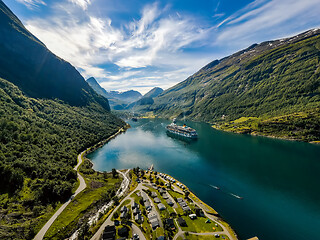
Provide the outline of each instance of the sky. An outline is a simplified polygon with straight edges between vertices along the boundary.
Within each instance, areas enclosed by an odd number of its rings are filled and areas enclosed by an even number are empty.
[[[155,1],[145,0],[3,0],[6,5],[16,14],[30,32],[36,36],[54,53],[72,64],[81,73],[84,78],[95,77],[103,88],[109,91],[113,90],[122,91],[133,89],[143,94],[155,87],[166,89],[182,81],[213,60],[222,58],[247,47],[255,43],[292,36],[307,30],[320,27],[320,0],[168,0]]]

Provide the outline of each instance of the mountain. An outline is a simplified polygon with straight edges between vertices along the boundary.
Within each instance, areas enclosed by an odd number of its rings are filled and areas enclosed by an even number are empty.
[[[320,29],[314,29],[289,38],[255,44],[232,55],[210,63],[182,82],[170,88],[154,99],[154,103],[144,107],[143,112],[151,111],[160,117],[180,117],[185,116],[191,119],[213,123],[228,122],[243,117],[256,117],[262,121],[276,117],[309,111],[318,111],[320,103]],[[305,126],[299,127],[289,126],[293,133],[302,132],[308,128]],[[305,137],[310,140],[319,138],[317,134],[312,133],[310,137]]]
[[[100,85],[96,80],[94,77],[90,77],[90,78],[86,80],[90,87],[97,93],[106,98],[108,97],[108,94],[106,90],[100,86]]]
[[[155,87],[152,89],[144,95],[143,94],[143,98],[148,98],[146,97],[154,98],[158,96],[164,91],[163,89],[158,87]]]
[[[132,102],[136,101],[142,97],[142,94],[140,92],[133,90],[129,90],[124,92],[112,91],[108,92],[108,96],[109,96],[116,99],[124,101],[128,103],[132,103]]]
[[[156,87],[152,89],[144,95],[139,100],[128,105],[126,108],[127,109],[135,111],[139,111],[144,108],[144,106],[148,105],[152,105],[154,102],[154,100],[153,99],[158,96],[163,92],[163,89],[158,87]]]
[[[77,173],[73,168],[77,162],[77,155],[85,149],[107,138],[112,135],[125,125],[123,121],[111,114],[107,99],[97,94],[84,80],[77,70],[68,63],[53,54],[34,36],[28,32],[16,16],[0,1],[0,145],[0,217],[2,221],[0,229],[0,239],[32,239],[48,217],[54,213],[56,206],[70,198],[72,192],[77,186]]]
[[[87,83],[95,90],[95,92],[104,97],[108,99],[110,105],[113,110],[122,110],[133,100],[131,99],[136,99],[140,97],[142,95],[138,92],[134,91],[129,91],[121,93],[116,91],[107,92],[104,88],[103,89],[93,76],[92,78],[87,79]]]
[[[110,109],[107,99],[101,97],[92,90],[77,70],[69,63],[51,53],[41,41],[30,33],[23,25],[20,21],[2,1],[0,2],[0,77],[1,77],[13,83],[17,86],[30,97],[52,99],[56,98],[75,106],[84,106],[93,102],[97,102],[106,109]]]

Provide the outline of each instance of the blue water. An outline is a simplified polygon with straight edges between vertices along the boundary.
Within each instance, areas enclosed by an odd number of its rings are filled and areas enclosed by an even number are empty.
[[[93,161],[95,170],[108,171],[114,168],[120,169],[131,168],[138,166],[145,169],[154,163],[155,170],[169,174],[186,184],[195,194],[218,211],[221,216],[235,229],[240,239],[245,239],[256,236],[264,240],[271,240],[320,239],[320,146],[305,143],[227,133],[212,129],[209,124],[190,122],[186,123],[197,130],[199,137],[198,141],[186,142],[167,136],[165,126],[170,123],[166,120],[157,119],[153,120],[143,119],[136,122],[129,122],[132,127],[125,133],[118,136],[107,144],[88,156]],[[221,190],[216,190],[213,186],[218,186]]]

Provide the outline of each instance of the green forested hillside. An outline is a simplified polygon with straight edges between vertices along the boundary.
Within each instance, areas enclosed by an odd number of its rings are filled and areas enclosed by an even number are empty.
[[[249,48],[222,59],[212,62],[184,81],[167,90],[154,100],[154,104],[145,107],[143,111],[153,111],[156,115],[164,117],[180,117],[185,116],[192,119],[209,122],[224,122],[234,120],[241,117],[257,117],[265,119],[278,116],[315,109],[320,106],[320,30],[311,30],[295,37],[253,45]]]
[[[0,186],[0,239],[30,239],[34,234],[33,230],[41,221],[41,216],[50,212],[57,202],[64,201],[71,196],[71,192],[76,183],[76,172],[72,169],[77,160],[77,154],[83,149],[109,136],[118,130],[125,123],[105,110],[101,105],[94,103],[85,107],[71,107],[59,100],[52,100],[36,99],[27,97],[15,86],[4,79],[0,79],[0,178],[2,182]]]

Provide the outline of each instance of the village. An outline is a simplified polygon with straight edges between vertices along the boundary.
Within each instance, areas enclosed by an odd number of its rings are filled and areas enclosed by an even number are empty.
[[[180,240],[187,239],[221,239],[230,240],[237,239],[236,235],[226,222],[221,219],[216,211],[204,203],[192,193],[191,193],[187,187],[170,176],[165,174],[151,170],[143,170],[137,167],[130,171],[131,183],[128,195],[121,200],[118,205],[110,214],[102,226],[100,232],[95,239],[111,240],[118,239],[139,239],[148,240],[155,239],[159,240],[168,239]]]

